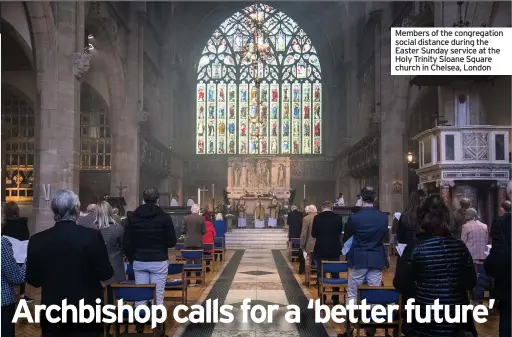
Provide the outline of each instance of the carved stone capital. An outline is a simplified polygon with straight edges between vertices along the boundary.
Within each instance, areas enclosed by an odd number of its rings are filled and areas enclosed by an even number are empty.
[[[437,181],[436,184],[438,187],[445,188],[450,188],[454,186],[455,186],[455,184],[453,180],[439,180],[441,181]]]
[[[75,78],[80,79],[86,74],[90,67],[90,63],[91,55],[87,53],[83,52],[78,52],[73,54],[73,74],[77,77]]]

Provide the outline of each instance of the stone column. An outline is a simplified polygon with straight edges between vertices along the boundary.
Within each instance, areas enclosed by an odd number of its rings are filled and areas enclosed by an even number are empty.
[[[448,208],[452,208],[452,206],[451,189],[454,185],[453,181],[442,181],[437,185],[439,185],[440,193],[441,197],[445,203],[448,207]]]
[[[55,18],[56,28],[55,45],[48,45],[48,50],[39,50],[36,55],[38,66],[38,93],[35,134],[36,141],[35,160],[35,174],[33,212],[30,224],[30,233],[35,233],[52,227],[54,223],[53,216],[50,206],[51,199],[59,189],[72,189],[78,196],[79,182],[80,131],[80,84],[77,78],[82,74],[83,69],[78,69],[75,60],[88,59],[83,53],[84,40],[83,31],[84,2],[60,2],[56,3],[58,14]],[[46,188],[46,201],[43,184]]]
[[[128,46],[127,69],[125,73],[125,88],[124,89],[126,94],[123,98],[125,110],[117,113],[114,122],[114,127],[112,131],[112,160],[111,183],[113,191],[121,182],[127,187],[123,195],[127,204],[126,209],[133,210],[139,205],[139,199],[140,195],[139,186],[140,163],[139,158],[140,149],[138,128],[139,116],[143,110],[143,100],[142,96],[143,84],[143,29],[144,21],[142,13],[145,13],[145,4],[136,2],[130,5],[130,20],[129,24],[131,28],[128,39]]]
[[[232,184],[233,170],[232,163],[228,163],[227,181],[227,188],[230,189],[231,189],[232,186],[233,188]]]
[[[487,214],[486,221],[487,226],[488,224],[489,230],[495,215],[495,211],[493,206],[494,204],[494,189],[495,188],[491,187],[487,190],[486,199],[486,212]],[[490,234],[490,229],[489,232]]]
[[[507,182],[498,182],[497,185],[497,193],[498,211],[498,215],[501,216],[503,215],[503,210],[501,206],[501,205],[506,199],[506,192]]]
[[[404,210],[403,203],[402,187],[396,188],[403,185],[404,165],[406,158],[403,139],[404,122],[402,116],[406,108],[408,91],[408,76],[391,76],[390,35],[389,28],[393,19],[391,11],[387,6],[382,12],[380,23],[376,33],[378,44],[376,44],[375,59],[381,62],[375,70],[377,80],[381,78],[376,88],[380,88],[379,100],[376,105],[375,110],[380,117],[380,136],[379,175],[379,208],[383,211],[392,213]],[[388,221],[392,221],[391,216]]]

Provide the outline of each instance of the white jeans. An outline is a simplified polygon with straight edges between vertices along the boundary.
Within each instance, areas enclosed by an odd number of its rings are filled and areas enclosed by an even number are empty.
[[[142,262],[144,261],[134,261],[133,266],[135,277],[135,284],[156,284],[156,304],[163,304],[164,295],[165,289],[165,285],[167,280],[168,268],[169,264],[168,261]],[[137,302],[136,305],[145,304],[142,302]]]
[[[367,285],[372,286],[381,286],[382,278],[382,270],[376,269],[350,269],[349,272],[348,288],[348,292],[347,301],[353,299],[355,304],[357,297],[357,293],[358,285],[364,284],[366,279]]]

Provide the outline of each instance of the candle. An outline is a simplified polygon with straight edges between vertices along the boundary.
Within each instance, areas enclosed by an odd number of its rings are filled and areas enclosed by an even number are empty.
[[[212,199],[215,199],[215,187],[214,186],[216,185],[212,184]]]
[[[304,200],[306,200],[306,186],[304,183]]]
[[[200,195],[201,191],[200,193],[200,188],[198,188],[197,197],[197,204],[200,205]]]

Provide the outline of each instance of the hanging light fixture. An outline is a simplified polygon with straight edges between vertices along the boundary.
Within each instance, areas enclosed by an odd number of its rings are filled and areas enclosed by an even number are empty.
[[[457,2],[457,3],[459,15],[459,21],[454,23],[453,26],[454,27],[464,28],[469,26],[470,24],[470,22],[468,21],[464,21],[463,18],[462,11],[462,7],[464,3],[463,1],[462,1]]]

